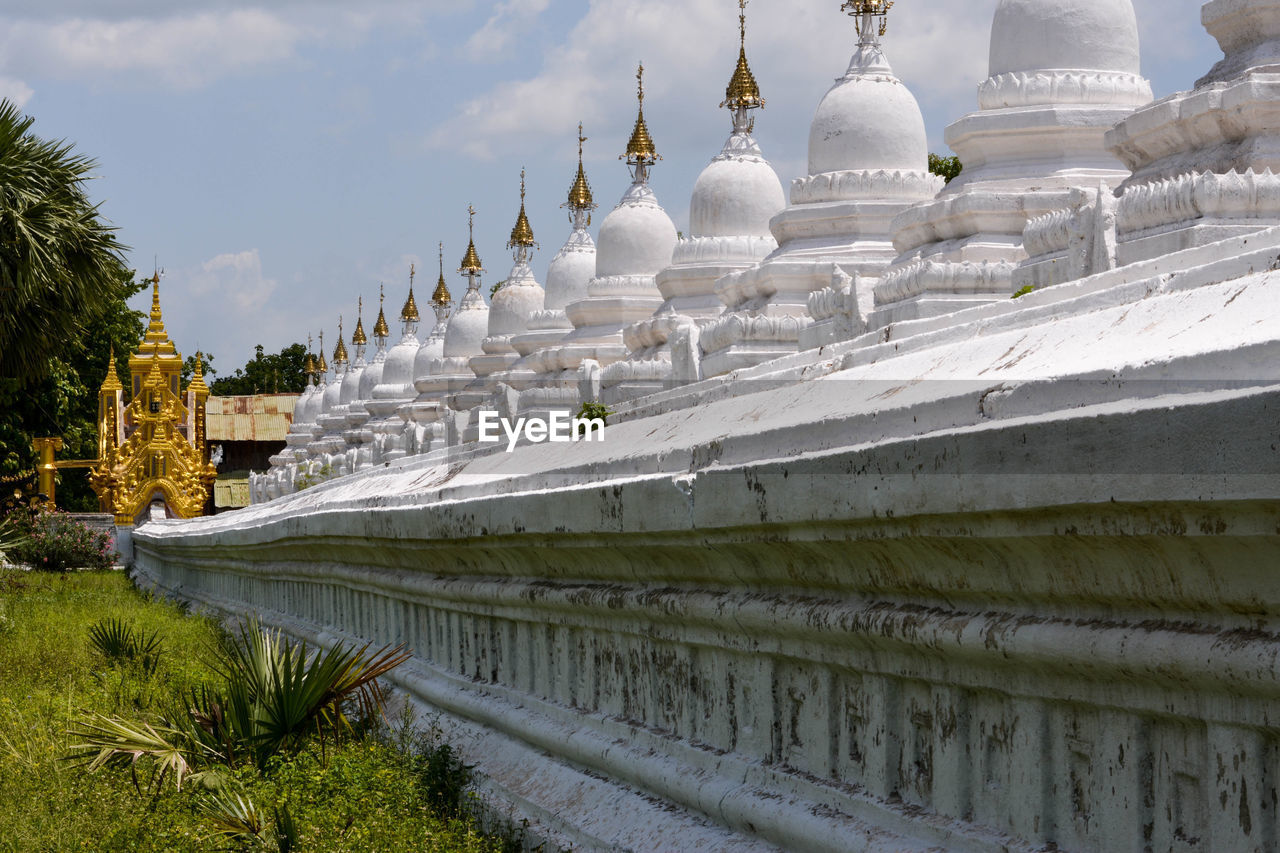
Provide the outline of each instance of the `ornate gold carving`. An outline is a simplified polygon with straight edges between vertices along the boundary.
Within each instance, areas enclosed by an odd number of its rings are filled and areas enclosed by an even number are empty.
[[[416,269],[415,265],[411,263],[410,276],[410,283],[408,297],[402,308],[400,319],[403,322],[412,322],[417,323],[420,319],[420,314],[414,296],[413,287],[416,274]]]
[[[579,210],[586,212],[594,210],[598,207],[594,202],[592,193],[585,172],[583,161],[583,143],[588,140],[583,134],[583,126],[580,122],[578,129],[578,169],[573,183],[569,191],[567,203],[563,206],[575,211]],[[590,225],[590,219],[588,215],[587,224]]]
[[[734,111],[761,108],[765,106],[765,101],[761,95],[759,87],[749,66],[745,50],[746,17],[745,11],[748,0],[739,0],[740,12],[739,18],[740,26],[740,53],[737,65],[726,90],[726,97],[720,106]]]
[[[476,212],[473,206],[469,206],[469,241],[468,248],[460,266],[458,272],[470,276],[484,272],[480,259],[474,245],[474,216]]]
[[[656,150],[655,144],[650,134],[645,121],[643,111],[644,92],[643,79],[644,68],[642,62],[638,68],[637,76],[638,86],[638,113],[635,125],[625,153],[620,159],[625,159],[628,164],[634,166],[640,165],[649,166],[662,159]]]

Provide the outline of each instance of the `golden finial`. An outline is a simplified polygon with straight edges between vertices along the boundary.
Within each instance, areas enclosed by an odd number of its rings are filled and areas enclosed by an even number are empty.
[[[333,355],[335,365],[340,364],[346,364],[349,360],[348,355],[343,338],[343,319],[340,314],[338,342]]]
[[[357,325],[353,333],[352,342],[354,346],[363,346],[367,344],[367,338],[362,326],[362,295],[358,299],[358,318]]]
[[[404,304],[400,317],[401,322],[419,322],[420,316],[413,293],[414,280],[416,275],[416,266],[411,262],[410,277],[410,282],[408,298]]]
[[[583,143],[588,140],[583,134],[583,126],[580,121],[578,129],[578,168],[577,173],[568,195],[568,202],[561,207],[567,207],[573,210],[589,211],[597,208],[586,176],[583,161]]]
[[[507,248],[512,249],[519,247],[527,248],[537,246],[532,229],[525,210],[526,184],[526,171],[522,167],[521,178],[521,188],[520,192],[521,200],[520,210],[515,225],[512,230]]]
[[[383,305],[384,301],[384,287],[380,283],[379,306],[379,314],[374,329],[374,333],[375,337],[384,339],[389,337],[390,331],[387,323],[385,317]]]
[[[304,372],[310,380],[314,379],[317,372],[317,364],[313,352],[313,339],[312,335],[308,334],[307,354],[304,363]]]
[[[323,375],[327,374],[329,367],[324,354],[325,349],[323,329],[319,334],[319,359],[318,370],[319,374]]]
[[[740,53],[737,65],[726,90],[726,98],[720,106],[735,111],[742,109],[751,109],[762,108],[766,101],[761,97],[760,90],[748,63],[745,48],[746,17],[745,11],[748,0],[739,0],[740,14]]]
[[[858,34],[864,40],[871,38],[876,31],[876,18],[879,18],[878,29],[878,36],[884,36],[887,31],[887,17],[890,10],[895,4],[895,0],[845,0],[840,9],[855,18]]]
[[[458,272],[468,275],[478,274],[485,271],[482,266],[474,245],[474,236],[473,225],[476,212],[473,206],[469,205],[469,245]]]
[[[447,287],[443,267],[443,244],[441,240],[439,244],[439,276],[437,284],[431,300],[432,304],[438,308],[448,306],[451,302],[451,295]]]
[[[638,84],[638,102],[639,106],[637,119],[625,153],[620,159],[625,159],[629,165],[638,166],[650,166],[662,158],[657,154],[655,145],[644,120],[643,109],[644,94],[643,79],[644,68],[642,62],[638,68],[637,76]]]

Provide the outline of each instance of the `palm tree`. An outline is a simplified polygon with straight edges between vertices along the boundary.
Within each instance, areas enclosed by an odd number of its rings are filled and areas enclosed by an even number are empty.
[[[35,119],[23,115],[15,103],[0,99],[0,378],[16,379],[25,386],[46,375],[50,358],[58,355],[112,303],[125,297],[130,278],[113,228],[101,220],[97,206],[89,201],[84,187],[97,163],[75,152],[70,142],[42,140],[29,131]]]

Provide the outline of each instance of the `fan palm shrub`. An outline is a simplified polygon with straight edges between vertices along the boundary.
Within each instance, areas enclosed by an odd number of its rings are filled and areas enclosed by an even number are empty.
[[[218,688],[201,688],[155,721],[98,715],[83,720],[71,733],[79,740],[67,757],[85,763],[90,771],[106,766],[130,768],[138,783],[137,766],[145,759],[150,767],[148,785],[157,787],[170,778],[179,788],[187,778],[208,780],[208,774],[250,762],[261,770],[275,754],[296,752],[312,735],[324,740],[354,730],[354,720],[381,714],[386,697],[377,680],[410,657],[403,645],[372,651],[370,646],[339,645],[326,650],[288,641],[277,631],[263,628],[255,621],[240,626],[239,636],[215,651],[214,667],[223,682]]]

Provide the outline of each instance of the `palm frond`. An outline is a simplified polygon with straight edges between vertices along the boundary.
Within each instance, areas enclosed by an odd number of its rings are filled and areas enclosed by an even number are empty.
[[[160,788],[167,776],[172,775],[176,788],[180,791],[184,780],[191,771],[191,764],[187,754],[179,743],[183,733],[176,729],[165,725],[154,726],[145,722],[130,722],[120,718],[94,714],[69,732],[82,741],[70,747],[69,759],[83,763],[91,773],[104,767],[129,768],[136,788],[141,789],[138,777],[138,763],[145,758],[150,760],[150,774],[147,787]]]

